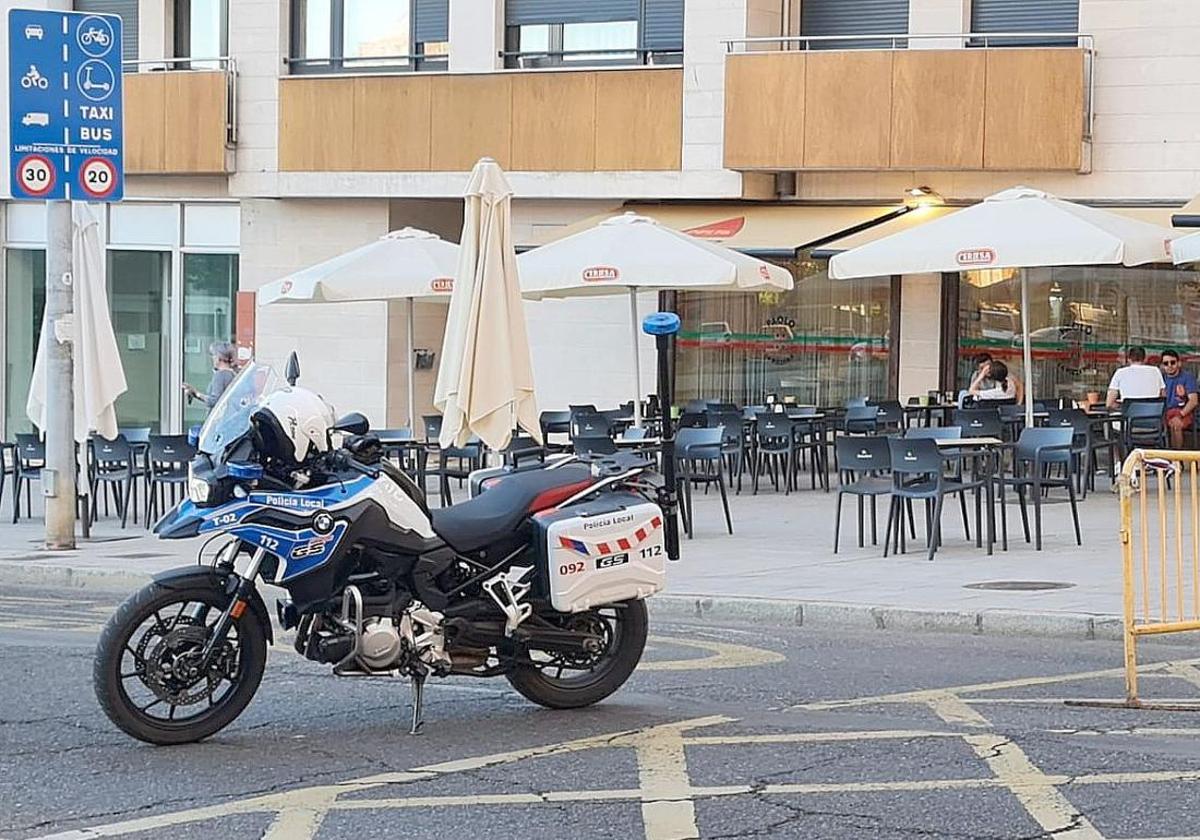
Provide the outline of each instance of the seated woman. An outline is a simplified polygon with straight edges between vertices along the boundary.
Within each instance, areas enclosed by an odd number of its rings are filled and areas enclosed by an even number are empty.
[[[1006,364],[997,360],[993,360],[988,363],[987,373],[983,377],[979,377],[970,387],[969,392],[977,401],[994,400],[1019,400],[1019,390],[1014,378],[1010,377]]]

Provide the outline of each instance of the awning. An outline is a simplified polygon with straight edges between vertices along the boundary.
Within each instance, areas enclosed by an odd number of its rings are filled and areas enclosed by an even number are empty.
[[[962,208],[939,206],[918,206],[885,222],[828,242],[813,251],[813,259],[828,259],[840,252],[872,242],[889,235],[901,232],[939,218],[952,214]]]
[[[621,209],[635,211],[672,228],[727,247],[760,257],[791,258],[800,249],[819,246],[831,239],[849,235],[865,226],[883,224],[905,209],[903,205],[805,205],[776,203],[766,204],[653,204],[629,202]],[[591,217],[556,231],[550,242],[592,227],[620,212],[614,211]]]

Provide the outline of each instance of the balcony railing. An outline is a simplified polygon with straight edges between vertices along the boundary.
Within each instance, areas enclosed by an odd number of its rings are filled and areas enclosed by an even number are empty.
[[[1086,170],[1094,122],[1094,41],[1091,35],[1076,33],[967,33],[906,33],[845,36],[773,36],[726,40],[725,158],[728,169],[782,171],[815,169]]]
[[[286,57],[284,62],[292,75],[353,74],[447,71],[449,59],[448,54],[411,54],[407,55],[321,57]]]
[[[626,48],[544,51],[502,51],[498,54],[504,61],[506,67],[512,69],[541,69],[559,67],[590,67],[647,65],[660,66],[678,66],[682,64],[682,47],[664,49]]]

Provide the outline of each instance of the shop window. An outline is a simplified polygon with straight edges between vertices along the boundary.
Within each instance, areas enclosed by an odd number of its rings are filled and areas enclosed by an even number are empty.
[[[40,337],[45,303],[45,250],[8,249],[5,253],[4,376],[5,440],[13,440],[13,434],[31,432],[33,428],[25,413],[26,402],[31,384],[34,362]]]
[[[176,0],[174,12],[175,38],[175,57],[198,59],[176,65],[181,69],[217,69],[221,65],[212,59],[228,56],[228,0]]]
[[[543,0],[511,0],[506,7],[506,67],[531,68],[554,66],[591,66],[645,64],[675,64],[682,60],[684,0],[568,0],[562,3]]]
[[[1167,346],[1179,350],[1186,368],[1200,374],[1200,274],[1166,268],[1066,267],[1028,270],[1033,374],[1033,395],[1039,399],[1071,398],[1083,400],[1089,391],[1104,393],[1115,369],[1123,363],[1123,350],[1130,345],[1144,346],[1153,360]],[[985,351],[1002,360],[1029,384],[1023,370],[1020,299],[1020,269],[1003,269],[964,273],[961,280],[957,348],[958,387],[966,387],[973,366],[972,357]]]
[[[293,73],[362,72],[406,70],[438,70],[447,68],[449,47],[448,26],[448,0],[292,0],[292,53],[289,64]]]
[[[237,254],[183,253],[183,355],[182,364],[183,380],[205,393],[213,374],[209,349],[214,342],[232,342],[235,337],[236,294],[238,289],[238,258]],[[200,401],[196,400],[184,405],[184,428],[203,422],[209,409]]]
[[[801,259],[789,265],[798,281],[790,292],[740,293],[680,292],[677,306],[683,322],[677,358],[677,400],[718,399],[744,405],[763,405],[769,397],[810,405],[844,405],[848,398],[863,396],[885,400],[894,389],[891,380],[891,279],[887,277],[833,281],[826,272],[827,263]]]

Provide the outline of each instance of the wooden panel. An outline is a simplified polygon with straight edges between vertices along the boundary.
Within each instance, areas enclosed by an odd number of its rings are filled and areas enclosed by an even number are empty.
[[[158,174],[165,172],[165,105],[166,73],[145,73],[141,74],[126,74],[123,79],[124,95],[124,138],[125,170],[131,174]]]
[[[628,171],[679,170],[681,166],[682,126],[682,69],[615,71],[596,73],[595,122],[595,169],[599,171]]]
[[[1084,52],[1076,49],[996,49],[987,51],[987,68],[984,167],[991,170],[1016,169],[1078,170],[1082,163],[1083,118],[1085,99]]]
[[[280,79],[279,144],[279,167],[281,171],[348,171],[354,169],[349,135],[354,115],[354,78],[334,79]]]
[[[445,75],[431,78],[432,89],[431,106],[432,119],[430,168],[434,171],[461,171],[471,169],[480,157],[491,156],[503,167],[511,168],[512,130],[511,73],[478,76]]]
[[[806,168],[879,169],[889,166],[892,86],[892,52],[853,50],[841,52],[812,53],[807,56],[805,94],[806,112],[804,138],[804,163]],[[760,107],[769,107],[769,102],[761,102]]]
[[[724,165],[732,169],[799,169],[804,166],[806,54],[797,52],[731,55],[726,62]]]
[[[906,50],[896,52],[893,59],[893,90],[891,144],[891,166],[897,168],[978,169],[983,166],[984,142],[984,100],[986,55],[978,50]]]
[[[512,169],[519,171],[591,171],[595,161],[596,99],[596,73],[584,72],[520,74],[512,76]]]
[[[352,164],[354,171],[428,171],[430,166],[431,110],[431,86],[429,76],[405,77],[360,77],[355,80]]]
[[[165,121],[165,171],[175,173],[222,173],[226,171],[226,81],[224,72],[175,72],[163,74],[166,78]]]

